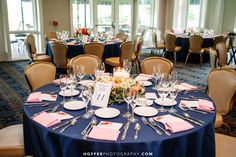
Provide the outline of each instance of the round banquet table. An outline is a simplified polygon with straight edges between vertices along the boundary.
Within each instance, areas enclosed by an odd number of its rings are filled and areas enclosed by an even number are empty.
[[[118,117],[110,119],[103,119],[97,117],[98,123],[102,120],[123,123],[117,142],[90,139],[84,140],[81,134],[82,130],[87,126],[91,119],[86,119],[80,118],[75,126],[70,127],[62,133],[59,133],[60,129],[53,131],[52,127],[46,128],[37,123],[30,118],[33,114],[56,105],[62,100],[62,96],[58,96],[57,101],[52,103],[47,107],[28,107],[24,104],[23,111],[24,143],[25,151],[25,155],[33,155],[36,157],[69,157],[92,156],[142,156],[165,157],[215,157],[215,147],[214,128],[215,112],[206,114],[206,115],[190,111],[187,111],[190,115],[204,121],[205,123],[202,127],[194,124],[194,128],[190,130],[172,134],[171,136],[157,134],[149,127],[143,124],[139,116],[135,115],[138,119],[141,126],[138,139],[134,141],[134,123],[131,123],[127,133],[126,140],[122,141],[120,140],[124,126],[128,119],[123,118],[121,114],[126,111],[126,104],[113,104],[108,106],[118,109],[121,113]],[[64,109],[62,105],[56,111],[63,111],[74,116],[78,116],[83,114],[86,110],[72,111]],[[59,87],[49,83],[36,91],[58,91]],[[210,100],[208,96],[199,91],[200,92],[190,92],[190,94],[195,96],[204,97]],[[182,111],[175,105],[178,114],[182,114]],[[150,86],[145,91],[153,92]],[[156,108],[161,107],[154,103],[152,106]],[[168,113],[158,113],[157,116],[159,116]],[[77,95],[75,99],[82,100]],[[180,99],[176,98],[177,102],[179,103]],[[189,94],[181,95],[182,96],[186,96]]]
[[[113,41],[111,42],[104,42],[105,46],[103,56],[103,60],[107,59],[105,58],[114,57],[119,57],[120,53],[120,46],[121,42],[119,41]],[[72,40],[67,40],[67,44],[68,48],[67,58],[72,58],[78,55],[83,54],[84,54],[83,47],[83,43],[71,44],[68,43]],[[50,46],[50,42],[47,42],[46,47],[46,54],[50,56],[52,56],[52,54]]]
[[[181,62],[185,62],[187,54],[188,54],[189,48],[189,37],[177,37],[176,41],[176,45],[181,47],[181,52],[177,53],[176,59]],[[214,44],[213,38],[209,38],[211,37],[207,38],[203,38],[202,48],[208,48],[213,46]],[[201,57],[197,54],[194,54],[189,56],[189,61],[187,62],[192,63],[199,63],[200,61],[199,57]],[[204,53],[203,57],[203,61],[205,62],[209,59],[209,55],[207,55]],[[168,53],[167,51],[167,57],[172,59],[173,57],[173,53]]]

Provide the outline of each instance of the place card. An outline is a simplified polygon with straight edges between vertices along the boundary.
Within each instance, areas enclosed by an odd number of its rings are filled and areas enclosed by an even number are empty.
[[[107,83],[97,82],[95,85],[94,93],[92,97],[91,104],[91,105],[99,107],[107,107],[109,98],[111,91],[112,85],[111,83]]]
[[[48,94],[41,94],[41,100],[50,101],[56,101],[57,97],[57,96],[55,93],[54,95]]]
[[[57,119],[62,120],[69,119],[73,118],[73,116],[69,114],[62,111],[58,111],[60,112],[50,113],[48,113]]]

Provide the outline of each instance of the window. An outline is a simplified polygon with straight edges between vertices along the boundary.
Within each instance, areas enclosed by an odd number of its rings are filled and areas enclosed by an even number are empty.
[[[88,27],[86,28],[92,27],[90,20],[91,19],[90,4],[89,0],[73,0],[72,5],[73,22],[73,28],[75,28]]]
[[[200,13],[201,7],[200,7],[201,5],[200,4],[201,0],[190,0],[189,3],[188,9],[187,22],[187,27],[199,27],[200,23]]]

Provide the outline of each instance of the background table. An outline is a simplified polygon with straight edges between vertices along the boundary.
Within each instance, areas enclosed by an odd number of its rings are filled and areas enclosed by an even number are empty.
[[[120,54],[120,46],[121,42],[118,42],[116,41],[112,43],[108,42],[106,42],[105,45],[103,56],[103,60],[107,59],[105,58],[114,57],[118,57]],[[67,58],[72,58],[78,55],[83,54],[84,54],[83,49],[83,44],[81,43],[73,45],[67,45],[68,47],[68,51]],[[52,53],[50,47],[50,43],[48,42],[46,46],[46,54],[50,56],[52,56]]]
[[[120,130],[121,132],[116,142],[90,139],[84,140],[80,134],[90,121],[90,119],[79,119],[77,124],[67,129],[62,134],[57,130],[52,132],[52,127],[46,128],[33,121],[30,117],[31,115],[48,107],[35,107],[29,108],[24,105],[23,125],[24,127],[24,146],[26,155],[33,155],[37,157],[78,157],[83,156],[83,153],[101,152],[124,153],[135,153],[140,155],[142,153],[149,153],[149,156],[162,157],[172,157],[176,156],[181,157],[215,157],[214,123],[215,113],[210,113],[206,115],[193,112],[187,112],[192,116],[198,118],[206,122],[203,126],[192,125],[196,126],[191,130],[173,134],[170,136],[163,135],[159,136],[150,128],[142,124],[140,117],[136,116],[138,118],[141,125],[141,129],[138,140],[133,140],[134,134],[134,123],[131,124],[127,133],[127,136],[125,142],[120,140],[124,125]],[[126,104],[114,104],[109,106],[119,109],[121,113],[118,117],[111,119],[105,119],[97,118],[99,124],[100,120],[104,120],[126,124],[127,119],[123,118],[121,114],[126,111]],[[57,111],[64,111],[75,116],[82,115],[85,110],[75,111],[67,111],[61,105]],[[59,87],[54,85],[46,85],[37,91],[52,91],[59,90]],[[50,104],[48,108],[57,104],[63,99],[59,95],[57,101]],[[193,95],[208,98],[206,95],[200,92],[190,94]],[[153,107],[158,108],[161,106],[153,104]],[[179,113],[183,113],[179,109],[175,106]],[[145,89],[151,92],[151,87]],[[102,155],[105,156],[117,156],[115,155]],[[177,99],[178,103],[181,100]],[[158,116],[163,114],[158,113]],[[75,98],[79,99],[78,96]]]
[[[176,56],[177,61],[184,62],[185,62],[187,54],[188,54],[189,50],[189,38],[187,37],[177,37],[176,41],[176,45],[182,47],[181,52],[178,52]],[[203,38],[202,48],[208,48],[213,46],[214,44],[213,38]],[[192,62],[196,63],[200,63],[200,55],[198,54],[194,54],[189,56],[189,63],[193,63]],[[209,56],[208,54],[204,54],[203,57],[203,62],[207,62],[205,61],[209,60]],[[173,59],[173,53],[169,54],[168,52],[167,57]]]

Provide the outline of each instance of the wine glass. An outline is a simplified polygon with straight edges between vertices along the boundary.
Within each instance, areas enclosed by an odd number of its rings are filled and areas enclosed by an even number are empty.
[[[167,73],[163,73],[161,74],[160,85],[165,88],[169,87],[170,83],[170,75]]]
[[[88,86],[86,87],[89,92],[90,96],[90,101],[92,99],[93,91],[94,88],[92,86]],[[95,111],[93,108],[91,102],[90,104],[90,109],[87,111],[92,115],[94,115]]]
[[[160,103],[161,107],[157,110],[159,110],[159,112],[165,112],[168,110],[164,109],[163,104],[164,106],[164,99],[167,97],[168,93],[168,92],[164,86],[163,88],[160,84],[158,87],[157,85],[157,90],[159,97],[160,95],[161,101],[161,105]]]
[[[68,86],[71,91],[71,102],[73,99],[73,92],[76,86],[77,82],[75,75],[71,75],[67,82]]]
[[[82,92],[82,99],[86,106],[86,110],[85,115],[84,113],[82,117],[86,119],[90,118],[92,116],[88,111],[88,105],[91,98],[91,96],[90,91],[85,88],[84,88]]]
[[[178,94],[178,88],[175,88],[174,84],[173,86],[171,86],[169,91],[170,97],[173,103],[174,103],[175,100]],[[172,105],[171,109],[169,111],[170,113],[174,113],[178,111],[177,110],[173,108],[175,107],[172,107],[175,105]]]
[[[75,75],[74,71],[73,66],[68,66],[67,71],[67,73],[69,77],[73,77],[74,73]]]
[[[62,73],[59,77],[60,83],[60,88],[63,94],[63,101],[62,101],[59,103],[64,105],[65,103],[65,92],[67,88],[67,75],[63,74]]]
[[[102,63],[96,64],[98,65],[94,67],[94,71],[96,79],[97,78],[99,78],[104,74],[105,70],[105,66],[104,62],[100,62]]]
[[[151,89],[156,90],[157,82],[160,80],[161,76],[161,65],[159,64],[153,66],[153,71],[152,75],[153,75],[155,80],[155,84],[153,88]]]
[[[123,62],[123,67],[126,72],[130,73],[132,67],[132,63],[127,59],[124,59]]]
[[[172,86],[176,85],[177,81],[177,72],[174,70],[173,69],[170,75],[170,85]]]
[[[136,103],[139,97],[138,94],[138,92],[135,92],[134,96],[132,97],[134,97],[132,102],[130,104],[132,109],[132,113],[130,118],[129,119],[130,122],[135,123],[138,121],[134,116],[134,108],[136,107]]]
[[[79,79],[80,82],[83,78],[85,74],[85,66],[83,65],[77,65],[77,68],[76,66],[77,71],[76,75]]]
[[[131,102],[132,102],[134,98],[133,92],[132,89],[133,91],[132,87],[126,87],[124,88],[123,89],[123,98],[127,104],[127,113],[126,111],[123,115],[123,117],[128,118],[132,117],[131,116],[131,113],[129,111],[129,106]]]

